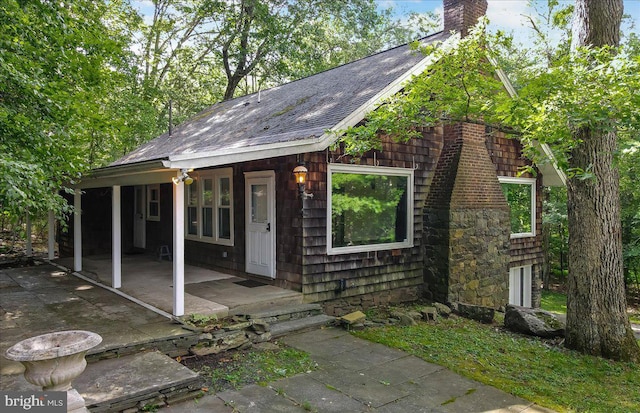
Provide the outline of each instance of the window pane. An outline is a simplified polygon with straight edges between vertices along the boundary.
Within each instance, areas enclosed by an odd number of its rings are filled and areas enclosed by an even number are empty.
[[[510,208],[511,234],[528,233],[532,232],[532,217],[531,213],[532,209],[532,186],[528,184],[502,183],[501,185]]]
[[[152,217],[158,217],[159,215],[159,206],[158,202],[150,202],[149,207],[149,216]]]
[[[251,215],[253,223],[267,223],[267,186],[268,185],[264,184],[251,185]]]
[[[198,225],[197,218],[197,208],[195,207],[191,207],[191,206],[187,208],[187,221],[188,219],[187,226],[188,234],[193,235],[197,235],[197,229]]]
[[[203,188],[203,205],[207,205],[209,206],[213,205],[213,180],[211,179],[204,179]]]
[[[159,190],[154,188],[153,188],[151,189],[150,190],[150,201],[158,201],[159,197]]]
[[[213,208],[209,207],[203,207],[202,210],[203,220],[202,237],[213,237]]]
[[[219,205],[224,206],[229,206],[230,204],[231,193],[230,192],[230,180],[228,177],[220,178],[219,183],[220,187],[219,188],[219,194],[220,198],[219,201]]]
[[[196,180],[194,180],[192,184],[188,186],[187,185],[188,197],[188,205],[193,206],[197,206],[198,188],[198,184]]]
[[[230,209],[226,208],[218,208],[218,237],[224,239],[230,239],[231,232],[230,228],[231,224],[230,219]]]
[[[332,246],[337,247],[404,242],[408,238],[407,215],[408,211],[407,196],[408,176],[389,176],[370,174],[340,173],[332,173]]]

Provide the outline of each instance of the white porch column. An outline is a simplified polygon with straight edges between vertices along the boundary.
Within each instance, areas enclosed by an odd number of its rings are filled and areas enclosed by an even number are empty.
[[[74,263],[74,271],[82,271],[82,248],[81,207],[81,190],[76,188],[74,195]]]
[[[28,257],[32,257],[33,255],[32,240],[32,228],[30,214],[28,210],[27,209],[26,218],[26,256]]]
[[[52,261],[55,257],[55,216],[54,211],[50,210],[48,213],[48,259]]]
[[[173,316],[184,316],[184,183],[180,181],[174,185],[173,196],[173,256]]]
[[[121,187],[115,184],[112,188],[112,288],[121,288]]]

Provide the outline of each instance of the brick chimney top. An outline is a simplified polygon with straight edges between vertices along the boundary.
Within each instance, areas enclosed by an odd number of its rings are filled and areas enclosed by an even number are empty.
[[[447,33],[454,31],[460,33],[463,37],[467,35],[470,28],[474,26],[481,17],[485,15],[488,5],[487,0],[443,0],[444,12],[444,31]]]

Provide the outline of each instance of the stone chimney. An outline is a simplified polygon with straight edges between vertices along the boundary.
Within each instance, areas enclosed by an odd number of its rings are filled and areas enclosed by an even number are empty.
[[[454,31],[460,33],[463,37],[468,34],[468,30],[476,24],[479,18],[485,15],[488,5],[487,0],[443,0],[444,12],[444,31],[447,33]]]

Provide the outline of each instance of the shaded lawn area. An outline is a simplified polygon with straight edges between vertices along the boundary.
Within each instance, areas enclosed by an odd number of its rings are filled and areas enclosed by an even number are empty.
[[[541,308],[548,311],[557,313],[566,314],[567,308],[567,301],[566,294],[560,292],[543,290],[541,300]],[[628,297],[628,310],[630,322],[640,324],[640,309],[637,305],[636,302]]]
[[[434,323],[420,323],[415,326],[390,326],[367,329],[353,333],[359,337],[406,351],[427,361],[444,366],[457,373],[495,387],[549,408],[562,412],[640,412],[640,364],[622,363],[584,355],[564,349],[561,342],[531,338],[507,332],[497,325],[485,325],[458,317],[447,318]]]

